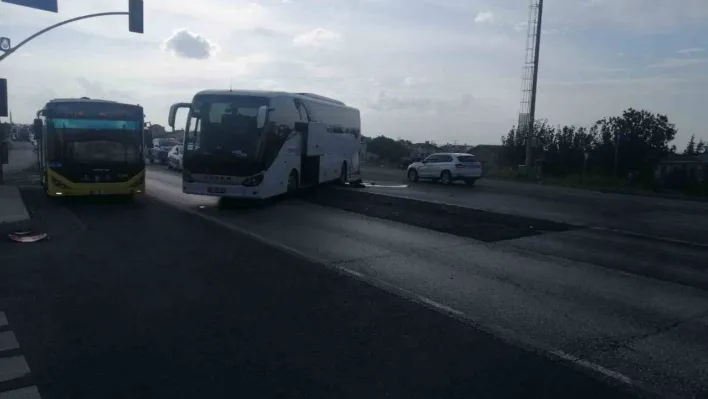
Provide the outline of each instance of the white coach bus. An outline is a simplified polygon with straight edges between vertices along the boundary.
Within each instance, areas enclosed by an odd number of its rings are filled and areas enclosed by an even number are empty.
[[[263,199],[295,191],[301,188],[328,182],[360,182],[359,151],[361,144],[359,109],[346,106],[343,102],[308,93],[292,93],[268,91],[220,90],[199,91],[190,103],[177,103],[170,107],[168,123],[174,129],[176,113],[181,107],[189,110],[185,129],[183,161],[183,193],[226,197]]]

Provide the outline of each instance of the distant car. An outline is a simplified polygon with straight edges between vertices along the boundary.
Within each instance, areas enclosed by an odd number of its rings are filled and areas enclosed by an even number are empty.
[[[407,171],[408,181],[416,182],[420,179],[429,179],[435,181],[439,181],[445,184],[451,184],[455,181],[463,181],[469,185],[473,185],[477,179],[482,178],[482,167],[474,155],[463,153],[436,153],[429,156],[420,162],[415,162],[408,166]]]
[[[167,159],[167,165],[168,169],[176,170],[179,171],[183,170],[183,157],[182,159],[183,153],[183,149],[182,145],[177,145],[172,148],[168,154]]]
[[[150,163],[167,164],[167,158],[168,154],[173,147],[180,144],[178,140],[170,138],[161,138],[153,140],[153,148],[148,150],[148,159]]]

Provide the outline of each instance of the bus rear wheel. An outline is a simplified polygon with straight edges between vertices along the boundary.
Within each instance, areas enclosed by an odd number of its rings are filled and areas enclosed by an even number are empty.
[[[346,185],[348,178],[348,170],[347,163],[343,161],[342,165],[339,180],[336,182],[340,185]]]

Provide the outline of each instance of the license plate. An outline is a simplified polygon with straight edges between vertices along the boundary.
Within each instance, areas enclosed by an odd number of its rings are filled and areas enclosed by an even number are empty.
[[[208,193],[221,194],[225,193],[226,191],[226,189],[222,187],[208,187],[207,190]]]
[[[90,195],[101,195],[105,193],[101,190],[91,190],[90,193]]]

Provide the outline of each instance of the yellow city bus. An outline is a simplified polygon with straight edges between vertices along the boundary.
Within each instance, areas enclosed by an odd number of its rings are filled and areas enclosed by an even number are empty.
[[[33,125],[34,136],[38,142],[38,157],[42,183],[48,195],[53,197],[99,195],[120,195],[130,197],[145,192],[145,162],[144,149],[152,146],[152,139],[148,130],[144,129],[144,115],[142,106],[102,100],[95,100],[84,97],[79,99],[57,99],[49,101],[38,113]]]

